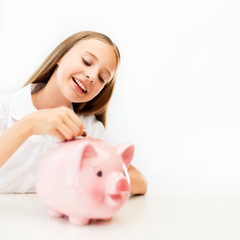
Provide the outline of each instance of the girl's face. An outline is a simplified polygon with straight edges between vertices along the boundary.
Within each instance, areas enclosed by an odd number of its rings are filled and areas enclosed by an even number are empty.
[[[58,66],[56,70],[56,81],[61,92],[66,99],[71,102],[85,102],[89,101],[95,97],[102,89],[112,78],[116,69],[117,62],[115,53],[113,47],[108,44],[96,39],[92,39],[88,40],[83,40],[78,43],[69,50],[58,62]]]

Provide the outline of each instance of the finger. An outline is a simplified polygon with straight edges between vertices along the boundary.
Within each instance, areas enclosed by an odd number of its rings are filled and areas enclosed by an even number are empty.
[[[66,118],[62,121],[72,130],[74,137],[81,136],[87,136],[86,130],[83,125],[80,127],[74,122],[70,119],[68,118]]]
[[[69,110],[68,114],[69,118],[71,118],[73,122],[75,122],[78,126],[82,128],[83,126],[83,124],[81,120],[77,114],[73,111],[70,109]]]
[[[59,139],[61,141],[65,141],[66,139],[57,129],[55,130],[51,133],[54,137],[55,137]]]
[[[87,133],[85,128],[82,122],[75,112],[74,113],[71,109],[69,113],[69,118],[78,126],[80,131],[79,132],[77,136],[87,136]]]
[[[71,130],[74,137],[81,135],[81,133],[82,131],[76,123],[72,121],[73,120],[67,117],[66,116],[63,120],[63,123]]]
[[[66,140],[70,140],[74,138],[74,134],[70,128],[63,122],[61,121],[62,122],[58,122],[56,125],[56,129],[64,136]]]

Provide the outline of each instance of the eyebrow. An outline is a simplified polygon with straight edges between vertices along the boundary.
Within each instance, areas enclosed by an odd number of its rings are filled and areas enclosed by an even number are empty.
[[[93,53],[86,51],[86,53],[87,53],[97,60],[99,60]],[[108,69],[104,68],[104,69],[109,75],[110,77],[112,75]]]

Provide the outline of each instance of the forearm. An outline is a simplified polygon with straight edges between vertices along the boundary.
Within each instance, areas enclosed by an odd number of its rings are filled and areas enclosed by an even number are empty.
[[[146,194],[147,190],[147,181],[144,175],[138,170],[133,166],[131,164],[128,169],[129,176],[130,178],[131,185],[130,194]]]
[[[4,164],[11,156],[22,144],[27,138],[31,135],[30,130],[26,125],[27,124],[23,124],[22,121],[20,121],[16,123],[10,128],[0,136],[0,166],[1,168]]]

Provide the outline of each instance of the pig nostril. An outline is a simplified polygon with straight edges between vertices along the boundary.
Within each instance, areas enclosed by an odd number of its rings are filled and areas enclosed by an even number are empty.
[[[116,187],[117,191],[129,191],[129,186],[128,182],[124,179],[120,179],[122,180],[119,180]]]

